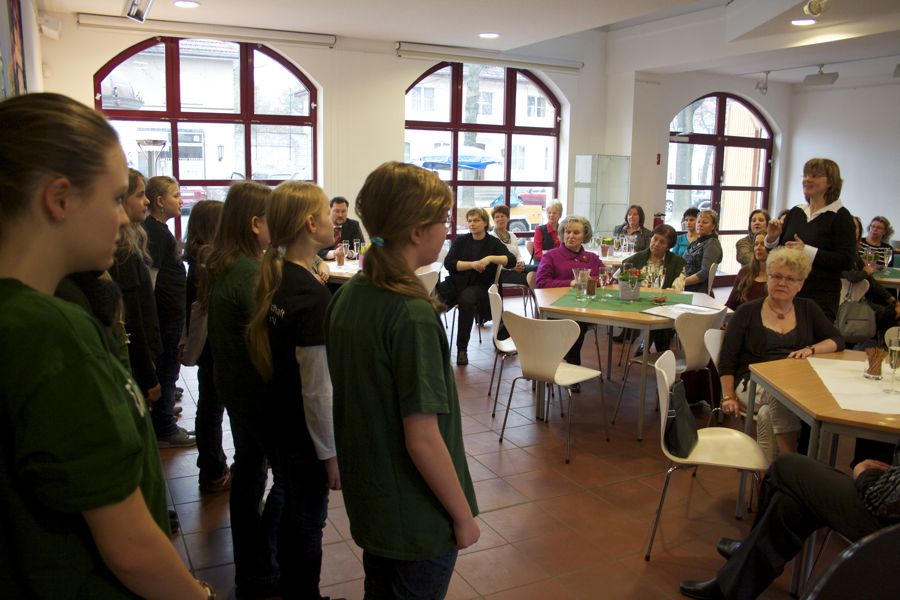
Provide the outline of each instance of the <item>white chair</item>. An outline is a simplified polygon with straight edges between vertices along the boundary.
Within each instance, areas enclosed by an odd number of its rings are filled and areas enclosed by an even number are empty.
[[[710,375],[709,388],[711,405],[714,401],[713,397],[714,391],[708,365],[710,357],[704,345],[703,334],[710,329],[719,329],[724,321],[727,309],[723,309],[714,313],[699,313],[686,312],[677,316],[675,320],[675,331],[682,347],[676,358],[676,373],[680,374],[687,371],[704,370]],[[646,355],[638,355],[630,359],[625,371],[611,423],[614,425],[632,364],[641,365],[646,360],[648,366],[652,366],[661,355],[660,353],[651,353]]]
[[[751,472],[756,476],[768,467],[768,463],[762,451],[754,439],[740,431],[724,427],[705,428],[698,430],[698,439],[696,445],[686,458],[680,458],[671,454],[665,444],[665,434],[669,409],[669,394],[671,386],[675,379],[676,361],[674,353],[667,351],[659,357],[654,366],[657,379],[657,388],[661,415],[660,422],[660,444],[663,455],[670,461],[644,560],[649,561],[656,531],[659,523],[671,475],[677,469],[686,467],[709,466],[730,468]]]
[[[533,289],[527,282],[527,274],[526,276],[526,284],[506,282],[502,284],[503,290],[519,290],[522,296],[523,302],[523,312],[527,317],[529,304],[531,304],[532,310],[532,316],[536,317],[536,301],[534,296]],[[503,272],[515,272],[511,269],[508,269],[502,266],[497,267],[494,283],[499,289],[501,285],[500,280]]]
[[[710,267],[708,275],[707,288],[707,294],[712,297],[713,295],[713,291],[715,278],[717,271],[718,263],[713,263]]]
[[[704,345],[713,363],[717,370],[719,365],[719,358],[725,335],[725,331],[721,329],[708,329],[704,334]],[[711,423],[714,414],[722,415],[720,398],[716,398],[711,411],[708,424]]]
[[[493,329],[492,337],[495,350],[495,359],[493,365],[490,384],[489,385],[488,396],[491,396],[492,392],[495,372],[496,372],[498,359],[500,360],[500,370],[497,379],[497,386],[494,394],[494,402],[492,414],[495,413],[497,404],[503,368],[506,359],[515,356],[517,352],[516,346],[511,337],[503,340],[498,339],[500,328],[502,322],[503,302],[496,285],[492,285],[488,291],[491,309],[491,313],[493,324],[492,331]]]
[[[841,291],[840,302],[841,304],[848,300],[855,302],[860,301],[866,294],[869,290],[870,286],[869,280],[865,279],[852,283],[849,280],[841,278],[841,284],[842,288]]]
[[[439,276],[439,272],[431,270],[418,273],[416,274],[425,289],[430,294],[432,293],[437,283]]]
[[[888,329],[885,333],[884,338],[885,344],[887,347],[894,346],[900,344],[900,327],[895,326]]]
[[[609,429],[607,424],[601,371],[562,362],[564,356],[579,335],[579,328],[577,322],[570,320],[539,320],[526,317],[504,310],[502,318],[516,346],[523,374],[513,380],[509,395],[499,441],[502,443],[516,380],[527,379],[557,386],[561,403],[564,389],[568,398],[565,462],[569,464],[571,453],[571,426],[573,414],[572,394],[567,387],[596,378],[600,378],[600,397],[603,422],[607,441],[609,441]]]

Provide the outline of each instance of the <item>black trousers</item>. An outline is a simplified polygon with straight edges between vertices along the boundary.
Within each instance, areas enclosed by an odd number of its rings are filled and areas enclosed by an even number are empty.
[[[771,466],[763,482],[759,508],[751,531],[738,550],[718,572],[716,578],[725,597],[731,599],[749,599],[758,597],[783,571],[785,564],[800,552],[806,538],[819,528],[827,526],[854,541],[887,525],[866,510],[856,491],[854,482],[849,476],[811,458],[797,454],[785,454],[779,456]]]
[[[479,285],[471,285],[457,291],[453,281],[449,279],[438,284],[438,294],[449,310],[454,305],[458,307],[458,316],[456,345],[458,349],[466,350],[470,339],[471,331],[476,315],[482,316],[482,321],[490,320],[490,306],[488,294],[488,287]]]

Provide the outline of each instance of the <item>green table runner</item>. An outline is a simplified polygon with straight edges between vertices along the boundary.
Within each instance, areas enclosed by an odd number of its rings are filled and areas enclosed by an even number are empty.
[[[888,268],[882,271],[877,271],[874,273],[874,277],[876,280],[881,279],[900,279],[900,268],[895,268],[891,267],[893,268]]]
[[[651,299],[660,295],[658,292],[640,292],[640,299],[633,302],[619,299],[619,288],[611,288],[603,290],[597,288],[597,297],[586,302],[576,301],[575,296],[575,289],[571,288],[567,293],[552,303],[552,307],[567,308],[589,308],[637,313],[655,306]],[[692,294],[665,294],[667,298],[667,304],[692,304]],[[611,298],[604,298],[604,294],[612,294]]]

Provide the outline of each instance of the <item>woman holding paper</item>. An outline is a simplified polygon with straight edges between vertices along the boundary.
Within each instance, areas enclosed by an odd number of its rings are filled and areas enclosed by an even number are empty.
[[[749,379],[751,364],[786,358],[802,359],[810,356],[843,350],[844,342],[836,328],[814,301],[796,296],[812,268],[810,258],[800,249],[779,248],[769,255],[766,263],[768,296],[741,304],[731,319],[720,355],[719,368],[723,396],[721,406],[724,413],[736,416],[747,403],[746,383]],[[776,453],[796,451],[800,421],[792,412],[763,392],[756,398],[756,406],[760,407],[757,420],[757,440],[770,460],[774,459]],[[777,447],[772,442],[773,433]]]

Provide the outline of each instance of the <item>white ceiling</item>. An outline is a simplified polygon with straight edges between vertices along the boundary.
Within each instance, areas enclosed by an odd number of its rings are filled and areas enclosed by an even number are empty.
[[[826,71],[840,71],[840,85],[855,81],[870,82],[892,82],[893,67],[900,61],[900,0],[830,0],[817,26],[801,29],[790,25],[790,18],[801,16],[803,1],[791,0],[635,0],[454,0],[203,0],[197,9],[178,9],[168,0],[156,0],[148,13],[149,19],[306,32],[383,41],[403,41],[513,52],[518,48],[592,29],[616,30],[711,8],[725,11],[731,21],[745,28],[730,42],[747,50],[725,57],[710,57],[696,64],[661,64],[656,71],[673,73],[698,70],[760,78],[763,71],[769,70],[771,80],[798,84],[806,74],[817,72],[815,64],[826,63]],[[38,7],[51,12],[68,13],[82,12],[116,16],[124,15],[126,0],[37,0]],[[483,40],[477,36],[484,31],[501,33],[499,40]]]

